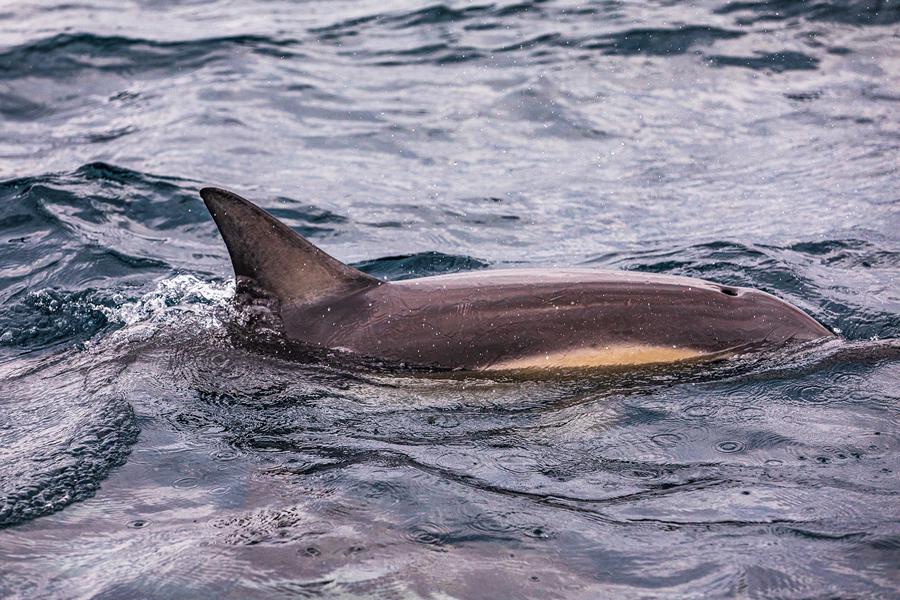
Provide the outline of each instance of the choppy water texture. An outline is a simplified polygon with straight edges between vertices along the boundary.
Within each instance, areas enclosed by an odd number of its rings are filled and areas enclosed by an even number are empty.
[[[405,2],[6,2],[0,11],[0,597],[259,598],[322,596],[505,598],[592,597],[896,597],[900,590],[900,384],[900,214],[900,7],[895,1],[519,2],[433,4]],[[557,379],[425,377],[352,367],[325,356],[292,363],[248,349],[230,336],[232,282],[227,253],[195,192],[207,183],[228,187],[252,198],[330,252],[380,277],[395,278],[500,266],[588,265],[695,276],[773,291],[842,333],[842,339],[772,356],[742,358],[714,366],[573,375]]]

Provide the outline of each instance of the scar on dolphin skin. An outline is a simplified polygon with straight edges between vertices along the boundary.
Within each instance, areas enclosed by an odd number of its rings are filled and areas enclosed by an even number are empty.
[[[279,321],[284,338],[317,347],[344,350],[358,355],[422,367],[455,370],[511,370],[659,364],[720,357],[739,347],[760,350],[834,335],[801,310],[769,293],[692,278],[639,272],[578,268],[548,269],[492,269],[385,282],[336,260],[262,209],[232,192],[208,187],[199,192],[218,227],[230,255],[240,297],[267,306]]]

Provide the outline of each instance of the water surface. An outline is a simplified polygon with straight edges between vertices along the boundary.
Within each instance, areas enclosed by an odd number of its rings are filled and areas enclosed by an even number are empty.
[[[900,196],[900,8],[895,1],[623,2],[115,2],[11,3],[0,11],[0,596],[25,598],[480,597],[897,597],[900,578],[900,386]],[[293,362],[247,348],[231,336],[233,283],[227,253],[196,192],[210,183],[243,193],[339,258],[388,280],[481,268],[580,265],[694,276],[767,290],[803,308],[842,337],[801,348],[709,366],[568,375],[560,378],[424,377],[353,365],[326,355]]]

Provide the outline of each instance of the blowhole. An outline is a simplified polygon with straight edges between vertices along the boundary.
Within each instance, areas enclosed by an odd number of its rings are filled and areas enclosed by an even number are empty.
[[[721,287],[720,290],[723,294],[734,297],[738,296],[738,292],[736,289],[728,287]]]

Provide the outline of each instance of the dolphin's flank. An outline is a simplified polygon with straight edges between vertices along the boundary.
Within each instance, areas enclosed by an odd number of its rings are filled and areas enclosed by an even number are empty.
[[[421,366],[469,370],[580,367],[661,363],[725,355],[738,349],[757,349],[831,336],[828,330],[797,308],[769,294],[754,289],[725,286],[699,279],[642,273],[577,268],[488,270],[391,282],[380,281],[329,256],[263,210],[237,195],[217,188],[204,188],[200,193],[216,223],[228,249],[239,285],[268,297],[287,338],[312,345]]]

